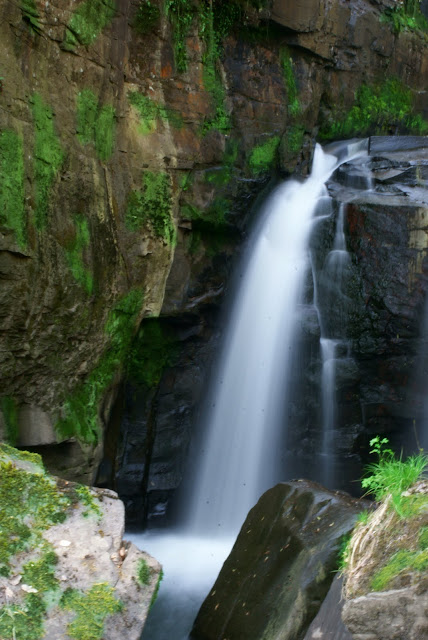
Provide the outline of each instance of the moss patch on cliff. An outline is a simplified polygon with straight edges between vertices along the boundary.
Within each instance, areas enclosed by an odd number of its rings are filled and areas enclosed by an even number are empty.
[[[4,130],[0,132],[0,224],[14,231],[17,243],[22,249],[26,244],[26,219],[24,203],[24,160],[23,141],[21,137],[12,130]]]
[[[178,347],[176,339],[169,329],[157,318],[151,318],[144,320],[132,344],[128,361],[128,367],[127,371],[129,379],[134,383],[142,384],[149,388],[153,388],[159,384],[162,374],[166,367],[172,365],[177,353]]]
[[[288,112],[290,116],[295,117],[300,113],[300,102],[298,98],[298,92],[294,72],[292,59],[289,51],[287,47],[282,47],[280,54],[280,60],[287,91],[288,105]]]
[[[107,583],[96,583],[87,592],[81,592],[74,589],[69,589],[65,591],[60,601],[60,606],[65,609],[72,611],[75,615],[74,619],[67,625],[67,632],[70,637],[76,640],[101,640],[104,630],[104,624],[107,617],[121,611],[123,607],[122,603],[114,596],[115,589]]]
[[[298,153],[302,147],[304,138],[304,127],[299,125],[292,125],[287,131],[285,139],[286,149],[290,155],[294,155]]]
[[[61,437],[76,437],[82,441],[93,445],[98,442],[100,432],[99,411],[100,405],[103,395],[126,360],[136,328],[136,322],[140,312],[143,300],[142,292],[138,290],[131,290],[110,312],[105,327],[105,331],[109,338],[109,345],[97,365],[83,382],[74,389],[64,403],[61,417],[56,424],[56,430]]]
[[[115,132],[115,110],[113,106],[108,104],[104,105],[100,105],[98,100],[94,93],[89,89],[85,89],[78,93],[77,102],[77,136],[82,144],[94,143],[96,152],[99,158],[103,161],[107,161],[111,156],[114,150]]]
[[[229,131],[231,126],[230,117],[225,105],[226,93],[219,67],[219,61],[222,48],[222,41],[229,33],[233,27],[239,15],[239,11],[235,3],[210,3],[204,2],[201,7],[200,18],[200,36],[205,44],[205,51],[203,57],[203,81],[205,89],[210,94],[214,113],[212,117],[205,119],[202,130],[204,134],[214,129],[225,133]]]
[[[272,169],[276,162],[278,149],[280,142],[280,136],[272,136],[265,141],[254,147],[251,152],[248,161],[248,166],[253,174],[260,174],[268,171]]]
[[[63,46],[68,49],[72,49],[81,44],[85,46],[92,44],[101,32],[112,20],[116,12],[116,4],[114,0],[86,0],[80,4],[73,13],[67,27]]]
[[[143,186],[141,190],[134,190],[129,194],[125,219],[125,223],[128,229],[132,231],[136,231],[147,225],[156,237],[163,240],[167,245],[174,245],[176,241],[176,233],[172,213],[172,192],[170,176],[165,172],[157,172],[145,171],[142,178]]]
[[[158,120],[168,123],[176,129],[180,129],[183,125],[183,121],[180,114],[169,108],[136,91],[128,92],[128,99],[131,105],[137,110],[140,121],[140,132],[144,135],[150,134],[156,130]]]
[[[161,14],[159,7],[151,0],[140,0],[134,19],[133,24],[136,31],[141,34],[144,35],[150,32],[159,22]]]
[[[384,22],[390,25],[394,33],[399,34],[402,30],[428,32],[428,22],[425,16],[422,14],[420,6],[420,0],[405,0],[405,2],[396,6],[387,8],[384,11],[381,15],[381,22]]]
[[[166,0],[164,6],[165,12],[172,26],[173,32],[173,42],[175,66],[179,73],[185,72],[187,68],[188,60],[186,42],[187,37],[190,31],[195,14],[195,5],[187,0]]]
[[[89,294],[93,292],[94,280],[91,271],[85,266],[84,257],[85,251],[90,244],[90,236],[89,227],[87,219],[82,216],[76,216],[74,221],[75,233],[74,237],[66,246],[66,257],[68,265],[75,279],[85,290]]]
[[[50,193],[59,170],[64,160],[64,154],[60,143],[55,131],[53,112],[49,106],[45,104],[39,94],[34,94],[30,102],[32,109],[35,129],[34,158],[35,200],[35,222],[37,229],[42,230],[46,225]]]
[[[347,138],[354,135],[379,134],[388,134],[400,132],[408,132],[420,135],[428,132],[428,123],[418,114],[414,114],[412,91],[408,88],[397,78],[389,78],[380,84],[371,86],[363,84],[356,92],[354,106],[345,114],[337,112],[335,120],[320,129],[320,138],[327,139]]]
[[[18,413],[16,401],[12,396],[5,396],[0,399],[0,409],[2,413],[6,429],[6,435],[7,443],[11,445],[15,445],[18,437]]]

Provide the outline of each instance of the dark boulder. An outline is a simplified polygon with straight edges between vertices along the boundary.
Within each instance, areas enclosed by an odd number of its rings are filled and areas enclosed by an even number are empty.
[[[314,483],[303,480],[279,484],[265,493],[248,515],[230,555],[224,564],[217,580],[202,606],[195,622],[191,637],[195,640],[259,640],[263,638],[278,638],[282,640],[302,638],[325,597],[335,574],[341,542],[353,527],[356,515],[362,508],[362,503],[341,492],[331,492]]]

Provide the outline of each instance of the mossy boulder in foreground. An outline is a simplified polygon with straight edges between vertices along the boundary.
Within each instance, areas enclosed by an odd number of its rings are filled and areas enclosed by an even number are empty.
[[[124,509],[122,503],[112,491],[91,489],[50,476],[44,469],[40,456],[20,451],[0,443],[0,639],[5,640],[101,640],[138,640],[160,575],[160,567],[156,561],[140,551],[132,544],[123,541],[124,521]],[[144,564],[146,580],[140,580],[141,568]]]

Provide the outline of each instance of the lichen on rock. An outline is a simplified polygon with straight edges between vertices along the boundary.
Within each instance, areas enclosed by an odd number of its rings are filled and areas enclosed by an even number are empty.
[[[4,640],[57,640],[57,638],[79,640],[115,640],[119,637],[138,640],[153,596],[156,590],[160,568],[154,560],[123,540],[124,518],[123,506],[114,493],[106,490],[96,490],[59,480],[47,474],[38,455],[19,451],[6,445],[0,445],[0,496],[2,507],[0,519],[0,637]],[[145,583],[138,582],[138,569],[143,561],[148,570]]]

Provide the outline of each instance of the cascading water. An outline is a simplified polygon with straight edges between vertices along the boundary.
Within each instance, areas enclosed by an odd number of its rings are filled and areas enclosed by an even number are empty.
[[[303,183],[289,182],[279,186],[270,197],[249,247],[250,254],[244,261],[245,273],[237,293],[215,380],[208,395],[208,408],[205,413],[205,440],[198,454],[199,466],[190,483],[190,494],[183,496],[188,513],[184,527],[170,534],[152,533],[129,537],[161,561],[165,570],[165,580],[160,595],[143,633],[144,640],[186,640],[198,608],[213,582],[248,511],[268,487],[285,478],[277,456],[280,434],[284,430],[283,411],[285,406],[297,313],[309,261],[307,250],[312,218],[326,181],[336,167],[347,159],[326,154],[317,145],[311,176]],[[362,152],[361,144],[356,144],[347,150],[356,156]]]

